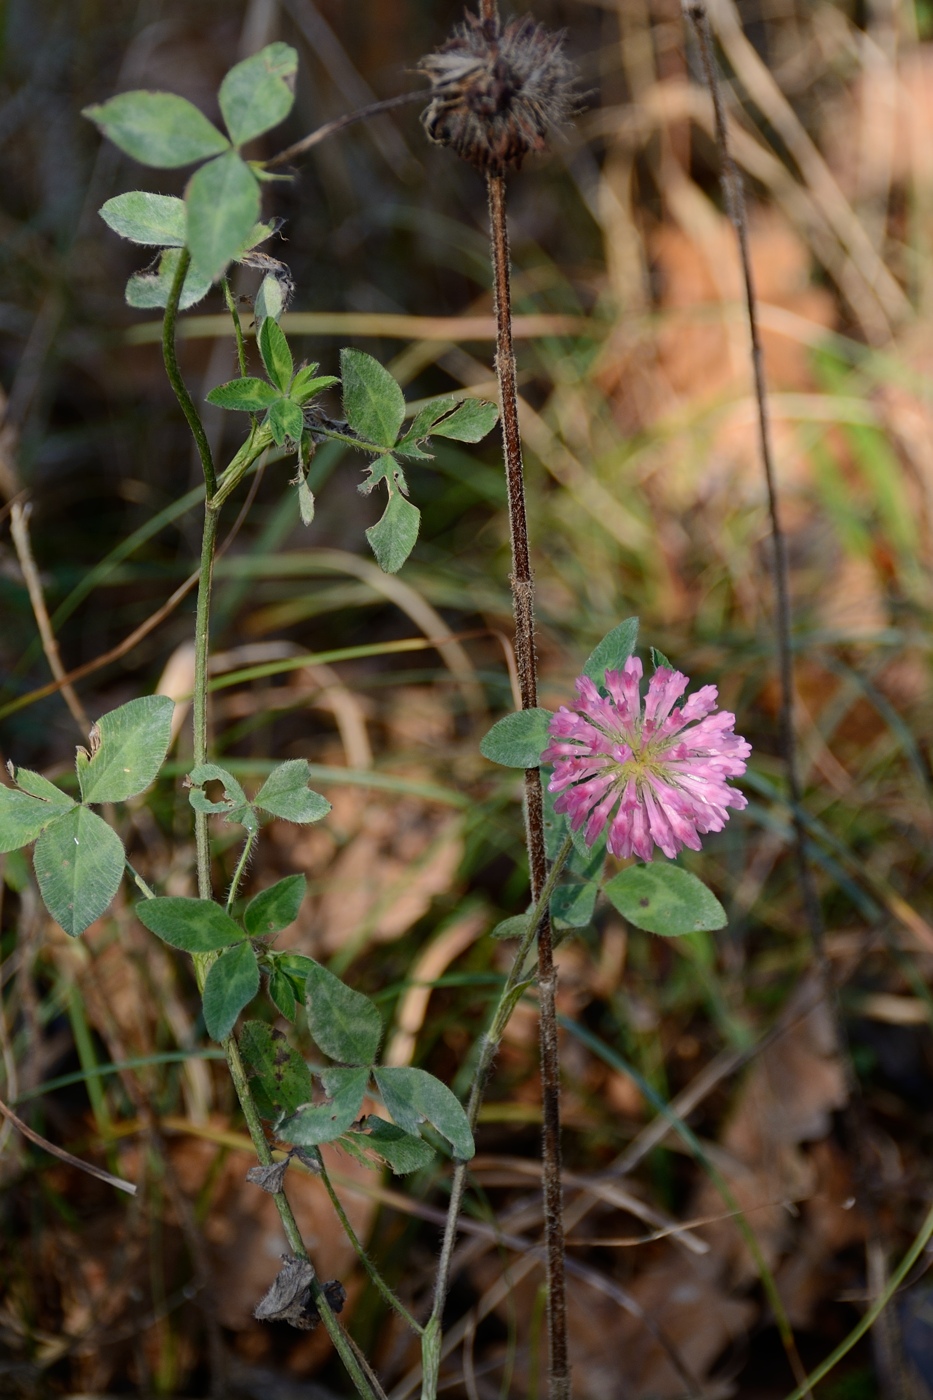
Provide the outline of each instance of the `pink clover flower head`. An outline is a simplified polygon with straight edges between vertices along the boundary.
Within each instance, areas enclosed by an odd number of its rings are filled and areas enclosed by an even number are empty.
[[[584,840],[592,846],[608,824],[607,847],[612,855],[650,861],[655,846],[671,859],[684,847],[699,851],[703,834],[723,830],[731,809],[742,810],[748,803],[744,795],[726,781],[744,774],[751,745],[734,731],[735,715],[716,709],[718,687],[708,684],[679,704],[689,682],[685,675],[662,666],[654,672],[643,700],[640,688],[643,671],[641,660],[631,656],[620,671],[605,671],[605,697],[586,675],[575,681],[579,701],[573,710],[562,705],[549,724],[550,743],[540,760],[555,767],[547,788],[557,794],[554,811],[568,815],[574,832],[585,825]]]

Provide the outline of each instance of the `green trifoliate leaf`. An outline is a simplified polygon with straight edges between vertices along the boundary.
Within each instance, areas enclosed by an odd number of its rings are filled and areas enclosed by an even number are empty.
[[[230,772],[221,766],[213,763],[205,763],[195,767],[187,774],[187,784],[189,788],[189,799],[193,808],[198,811],[210,814],[221,814],[230,815],[241,807],[249,805],[246,795],[238,781]],[[222,784],[223,796],[221,800],[210,800],[202,789],[207,782],[218,782]]]
[[[278,391],[265,380],[255,377],[246,377],[232,380],[215,387],[206,396],[207,401],[219,407],[230,410],[256,412],[265,410],[280,399]]]
[[[284,1141],[307,1147],[329,1142],[341,1136],[359,1116],[369,1080],[370,1069],[331,1067],[321,1073],[321,1081],[330,1102],[303,1108],[277,1125],[276,1134]]]
[[[581,873],[586,873],[592,860],[596,860],[600,866],[604,863],[607,849],[608,823],[596,838],[592,846],[588,845],[585,838],[586,823],[574,830],[569,831],[573,844],[573,853],[568,862],[568,867]]]
[[[416,444],[414,439],[405,438],[399,441],[393,450],[395,454],[418,461],[432,461],[434,455]]]
[[[76,757],[79,784],[84,802],[97,803],[124,801],[144,791],[155,779],[164,761],[171,739],[171,728],[174,702],[166,696],[154,695],[135,699],[102,716],[92,728],[90,735],[91,752],[79,747]]]
[[[663,862],[654,862],[646,866],[631,866],[622,871],[604,886],[604,892],[616,909],[631,923],[637,927],[663,936],[679,936],[701,930],[714,930],[724,927],[727,922],[725,911],[716,897],[697,877],[677,866]]]
[[[281,1014],[291,1021],[296,1019],[298,998],[303,1004],[307,974],[310,968],[314,965],[312,960],[302,955],[269,951],[266,955],[266,962],[269,968],[269,995]]]
[[[408,431],[396,446],[396,451],[405,456],[423,458],[429,455],[416,445],[429,437],[444,437],[461,441],[477,442],[488,433],[498,418],[498,409],[493,404],[477,400],[459,400],[452,396],[446,396],[423,407],[415,417]]]
[[[255,1076],[251,1085],[263,1118],[274,1119],[282,1113],[293,1114],[304,1104],[309,1104],[313,1097],[313,1082],[310,1071],[299,1053],[290,1046],[282,1032],[257,1021],[248,1021],[242,1026],[238,1039],[240,1051],[247,1065]]]
[[[274,319],[267,317],[260,329],[258,339],[260,353],[270,381],[284,394],[288,393],[294,371],[293,358],[284,333]]]
[[[7,888],[17,894],[21,894],[29,885],[29,869],[27,861],[23,850],[14,850],[6,854],[8,855],[3,867],[3,881]]]
[[[430,436],[447,438],[465,442],[479,442],[492,428],[498,420],[499,414],[498,408],[492,403],[474,399],[469,399],[462,402],[454,412],[433,425],[430,431]]]
[[[61,809],[42,802],[22,792],[3,786],[0,790],[0,854],[11,852],[33,842],[48,825],[61,813]]]
[[[400,490],[392,489],[387,506],[379,522],[366,530],[366,537],[381,568],[388,574],[396,573],[408,558],[417,540],[420,523],[420,511],[402,495]]]
[[[34,856],[35,870],[42,898],[49,912],[69,935],[77,936],[106,910],[118,890],[123,873],[125,856],[121,840],[104,820],[85,807],[76,806],[50,823],[36,841]]]
[[[248,904],[243,914],[244,926],[251,937],[267,937],[282,930],[296,920],[306,891],[306,880],[303,875],[297,874],[285,878],[255,896]]]
[[[222,949],[244,940],[247,936],[237,923],[214,901],[178,896],[166,896],[143,901],[136,905],[136,915],[144,925],[169,945],[190,953],[206,953]]]
[[[606,857],[607,825],[598,835],[592,845],[586,844],[586,823],[575,830],[571,829],[568,814],[555,812],[554,807],[557,795],[549,790],[547,771],[541,773],[546,851],[549,860],[555,859],[568,834],[572,841],[573,849],[567,861],[567,870],[575,872],[587,880],[598,880]]]
[[[175,248],[168,248],[161,254],[155,271],[144,271],[131,275],[126,285],[125,296],[127,303],[135,309],[164,309],[168,304],[181,251]],[[204,277],[192,265],[186,274],[179,303],[179,309],[184,310],[202,300],[212,286],[212,279]]]
[[[213,1040],[221,1041],[231,1032],[239,1014],[255,996],[259,988],[260,976],[256,955],[249,943],[241,943],[225,952],[211,965],[205,981],[203,997],[203,1011],[206,1029]]]
[[[606,670],[620,670],[633,653],[637,642],[639,622],[638,618],[633,617],[624,621],[613,629],[597,644],[583,668],[583,674],[590,678],[598,687],[604,684]]]
[[[392,454],[384,453],[374,459],[369,463],[367,476],[358,487],[360,494],[369,495],[380,481],[386,481],[390,497],[397,488],[403,493],[407,493],[407,483],[404,471]]]
[[[605,829],[590,848],[585,841],[585,826],[575,831],[571,830],[568,815],[554,811],[556,795],[549,790],[547,773],[542,772],[541,779],[543,800],[546,853],[549,860],[555,860],[566,837],[570,834],[573,844],[573,851],[568,860],[568,867],[589,878],[597,867],[592,862],[601,862],[605,859],[606,843]]]
[[[249,265],[255,265],[249,263],[248,254],[277,231],[279,223],[273,220],[269,221],[260,220],[253,227],[243,245],[237,254],[236,260],[245,262]]]
[[[104,103],[85,108],[83,114],[96,124],[100,130],[122,150],[143,164],[163,168],[175,168],[214,156],[228,149],[230,143],[197,108],[183,97],[169,93],[141,91],[132,91],[117,95]]]
[[[257,220],[260,202],[258,184],[250,169],[234,151],[228,151],[200,168],[189,181],[185,197],[187,209],[187,239],[193,265],[202,276],[215,281],[241,250]]]
[[[292,982],[288,975],[274,962],[269,973],[269,995],[273,1003],[282,1015],[289,1021],[294,1022],[297,1014],[297,1000]]]
[[[550,914],[553,922],[572,928],[584,928],[591,922],[600,887],[595,883],[568,882],[559,886],[550,900]]]
[[[575,841],[565,867],[567,874],[574,873],[582,878],[584,884],[591,881],[599,883],[606,856],[606,832],[605,828],[592,847],[586,844],[585,839],[581,839],[579,846]],[[585,826],[580,828],[578,835],[584,838]],[[566,816],[561,816],[559,820],[567,821]],[[547,792],[547,797],[553,799],[553,795]]]
[[[259,821],[242,788],[234,776],[219,765],[208,763],[194,767],[187,776],[185,785],[189,790],[189,801],[193,809],[206,815],[221,815],[228,821],[242,825],[248,831],[255,834],[259,828]],[[204,783],[217,782],[222,785],[222,797],[218,800],[211,800],[204,790]]]
[[[325,389],[339,382],[335,376],[325,375],[315,377],[316,365],[307,365],[299,369],[290,387],[289,396],[294,402],[303,405]]]
[[[429,436],[433,425],[457,408],[459,401],[453,396],[444,396],[425,405],[418,411],[405,435],[397,444],[397,450],[401,452]],[[427,455],[419,453],[416,455]]]
[[[183,199],[172,196],[165,196],[145,191],[131,191],[110,199],[101,208],[99,213],[108,226],[121,236],[138,244],[161,247],[183,247],[185,242],[186,224],[186,212]]]
[[[383,1162],[397,1175],[405,1175],[430,1165],[435,1160],[436,1154],[431,1146],[419,1136],[408,1133],[377,1115],[369,1114],[362,1122],[359,1129],[352,1129],[340,1139],[340,1146],[347,1146],[359,1160],[374,1166],[370,1153]],[[364,1150],[353,1152],[354,1147]]]
[[[221,111],[232,141],[238,146],[279,124],[290,111],[294,101],[294,83],[298,59],[296,50],[283,42],[276,42],[236,65],[224,77],[218,94]]]
[[[306,760],[298,759],[281,764],[273,770],[253,800],[255,805],[274,816],[296,823],[305,824],[320,820],[331,810],[330,803],[321,795],[308,788],[310,771]]]
[[[450,1143],[454,1156],[461,1160],[469,1160],[476,1152],[467,1116],[459,1101],[447,1086],[424,1070],[411,1067],[380,1067],[373,1070],[377,1086],[387,1109],[397,1125],[405,1131],[417,1135],[420,1123],[428,1122]]]
[[[522,938],[526,932],[530,915],[530,911],[524,914],[511,916],[497,923],[491,931],[490,936],[497,940],[506,940],[514,938]]]
[[[553,716],[551,711],[540,707],[536,707],[509,714],[495,724],[480,741],[480,751],[486,758],[503,766],[526,769],[540,766],[540,754],[549,743],[548,726]]]
[[[363,352],[344,348],[340,353],[341,377],[343,388],[343,407],[348,421],[354,432],[367,441],[386,448],[393,448],[405,415],[405,405],[402,390],[389,372],[372,357]]]
[[[550,862],[555,859],[569,831],[569,821],[567,815],[556,813],[554,809],[555,795],[548,790],[548,774],[546,770],[541,773],[545,845],[547,858]]]
[[[269,959],[272,964],[272,973],[269,978],[269,994],[279,1011],[292,1022],[296,1016],[296,997],[304,1006],[304,992],[308,979],[308,974],[315,965],[314,959],[304,957],[304,953],[270,953]],[[282,986],[285,982],[290,989],[290,993]]]
[[[304,955],[286,952],[275,954],[275,965],[282,970],[292,983],[303,999],[305,990],[306,981],[309,973],[316,965],[312,959]]]
[[[10,766],[11,774],[22,791],[0,785],[0,854],[12,852],[34,841],[55,818],[75,806],[73,800],[40,775]]]
[[[281,447],[288,438],[295,442],[299,441],[304,428],[304,421],[302,411],[299,405],[286,398],[277,398],[270,407],[268,413],[268,421],[276,444]],[[268,321],[263,324],[273,325],[275,322]]]
[[[605,842],[607,838],[607,827],[603,826],[592,846],[587,846],[585,822],[573,832],[567,812],[556,812],[553,808],[558,794],[548,789],[548,774],[541,773],[541,788],[544,799],[545,849],[549,861],[554,860],[568,835],[573,842],[573,849],[567,860],[567,871],[574,871],[586,881],[599,878],[605,861]]]
[[[67,810],[76,805],[73,799],[54,784],[39,773],[8,763],[7,769],[19,789],[61,810]]]
[[[349,987],[320,964],[313,963],[307,974],[305,993],[309,1032],[321,1051],[333,1059],[348,1065],[369,1065],[374,1061],[382,1038],[383,1022],[378,1009],[369,998]]]

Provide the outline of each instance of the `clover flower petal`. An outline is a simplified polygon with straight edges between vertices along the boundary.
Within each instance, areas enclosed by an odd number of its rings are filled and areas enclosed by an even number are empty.
[[[743,794],[725,780],[744,774],[751,746],[734,731],[735,715],[717,709],[718,688],[708,684],[680,703],[689,682],[684,674],[662,666],[656,670],[641,698],[642,663],[633,656],[620,671],[606,671],[604,695],[586,675],[576,681],[578,701],[574,708],[561,707],[550,722],[551,742],[541,756],[543,764],[554,764],[548,790],[556,794],[555,811],[568,815],[573,831],[585,826],[584,839],[591,846],[606,830],[608,851],[617,856],[651,860],[655,847],[672,859],[685,847],[699,851],[703,835],[722,830],[731,810],[740,810],[748,804]]]

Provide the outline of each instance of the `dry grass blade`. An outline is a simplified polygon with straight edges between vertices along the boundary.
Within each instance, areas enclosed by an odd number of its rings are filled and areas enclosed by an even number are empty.
[[[33,1130],[18,1117],[7,1105],[0,1099],[0,1113],[24,1136],[33,1143],[62,1161],[130,1195],[136,1195],[137,1186],[77,1157],[52,1143]]]
[[[42,585],[32,552],[28,523],[32,506],[15,501],[11,507],[11,533],[20,563],[47,661],[61,693],[84,738],[90,733],[91,723],[66,674],[45,603]]]

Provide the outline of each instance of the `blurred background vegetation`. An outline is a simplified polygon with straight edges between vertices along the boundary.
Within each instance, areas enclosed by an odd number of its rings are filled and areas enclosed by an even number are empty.
[[[540,0],[535,17],[565,30],[587,105],[576,124],[510,183],[520,385],[540,626],[541,704],[557,707],[595,641],[626,615],[697,684],[714,682],[753,746],[748,810],[687,864],[713,885],[731,916],[725,933],[666,942],[627,928],[609,909],[560,949],[575,1395],[782,1397],[795,1386],[761,1274],[770,1270],[807,1368],[824,1358],[856,1323],[912,1240],[933,1191],[930,609],[933,536],[933,261],[933,11],[923,3],[717,0],[712,7],[738,164],[745,178],[793,591],[798,730],[835,1006],[814,997],[814,946],[802,912],[778,744],[770,543],[734,237],[722,211],[709,100],[673,0]],[[143,627],[139,642],[77,683],[91,719],[140,692],[189,690],[192,596],[143,629],[195,565],[199,533],[197,460],[162,371],[156,323],[123,304],[123,282],[146,261],[98,220],[102,201],[131,187],[181,193],[186,172],[145,172],[100,139],[80,109],[135,86],[180,91],[209,113],[226,68],[275,38],[297,45],[301,62],[294,113],[254,154],[267,157],[336,115],[423,84],[415,64],[462,16],[449,0],[126,0],[7,0],[0,10],[0,386],[0,755],[66,782],[80,732],[59,694],[30,698],[50,677],[9,527],[11,502],[30,500],[32,545],[65,669],[89,666]],[[478,735],[510,705],[508,543],[501,469],[493,440],[469,451],[450,443],[408,478],[423,517],[421,543],[397,580],[380,575],[362,538],[380,503],[358,495],[361,460],[322,449],[311,468],[319,509],[310,529],[300,525],[289,463],[272,461],[231,506],[216,598],[217,677],[263,664],[266,672],[216,691],[214,749],[253,786],[268,758],[308,757],[334,813],[310,833],[272,826],[251,871],[250,893],[298,869],[313,889],[290,940],[381,999],[394,1063],[423,1063],[460,1089],[505,957],[488,930],[527,901],[517,785],[478,758]],[[142,1183],[130,1202],[0,1127],[0,1392],[18,1395],[323,1396],[348,1394],[325,1338],[251,1320],[283,1247],[269,1199],[243,1180],[250,1158],[227,1082],[208,1057],[189,970],[134,922],[131,889],[77,942],[46,918],[27,859],[2,859],[2,1098],[50,1140]],[[285,324],[297,352],[333,373],[341,344],[365,348],[393,369],[412,401],[454,389],[495,395],[482,181],[423,138],[416,104],[325,141],[266,194],[298,292]],[[450,1306],[447,1395],[543,1396],[536,1014],[531,1000],[514,1016],[482,1120],[469,1214]],[[336,1155],[333,1173],[355,1226],[412,1308],[428,1297],[445,1173],[384,1181]],[[933,1396],[933,1300],[920,1262],[873,1333],[815,1393],[822,1397]],[[348,1287],[348,1324],[397,1400],[418,1392],[414,1350],[362,1278],[315,1179],[293,1172],[291,1187],[312,1258]],[[193,892],[184,731],[166,780],[122,818],[133,864],[166,894]],[[217,294],[183,318],[182,366],[196,400],[235,371]],[[754,1262],[707,1168],[723,1173],[760,1243]],[[236,416],[204,409],[216,456],[226,460],[239,443]],[[653,1095],[676,1102],[697,1138],[652,1130]],[[373,655],[276,671],[271,663],[358,645]],[[260,275],[239,269],[235,291],[248,300]],[[408,652],[386,649],[406,637],[444,642]],[[230,864],[218,829],[217,882]]]

